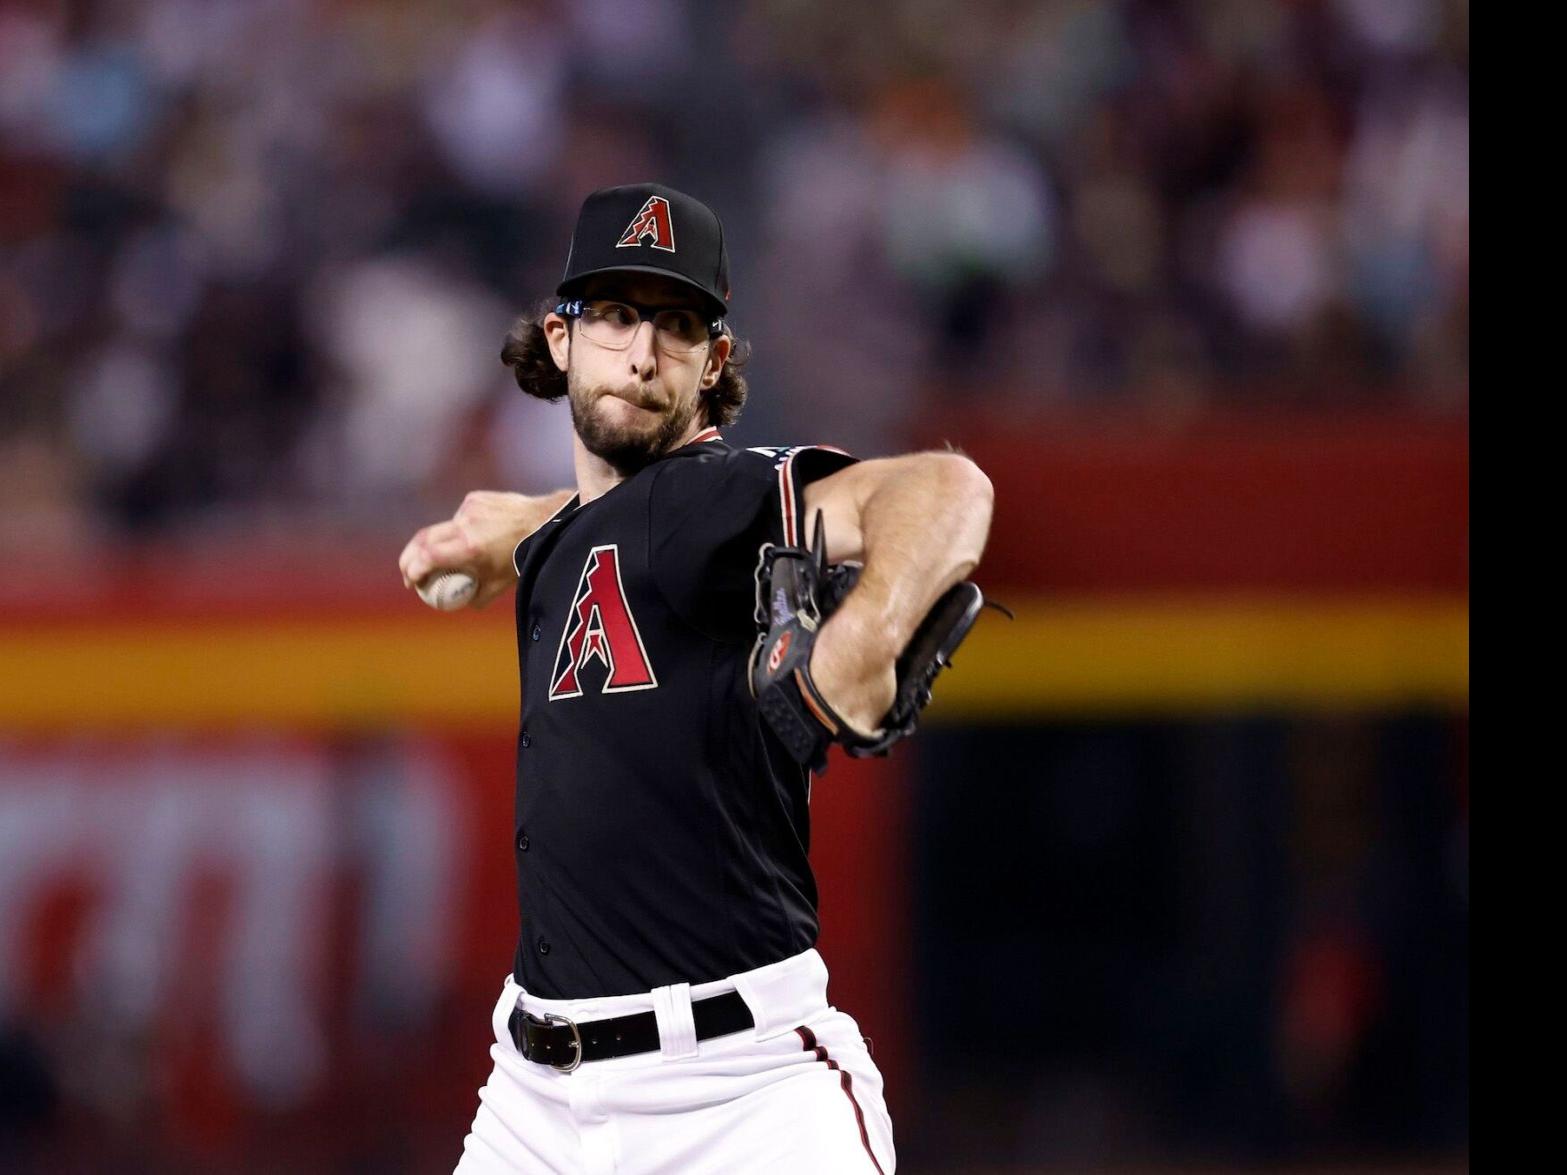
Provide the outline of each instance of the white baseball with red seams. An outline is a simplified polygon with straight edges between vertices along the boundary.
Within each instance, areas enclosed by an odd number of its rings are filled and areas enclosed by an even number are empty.
[[[816,949],[715,983],[674,985],[637,995],[577,1000],[542,1000],[526,994],[509,974],[492,1017],[494,1065],[454,1175],[577,1171],[586,1175],[714,1175],[763,1171],[892,1175],[895,1165],[891,1123],[883,1100],[882,1081],[854,1018],[827,1005],[827,969]],[[566,1073],[522,1058],[512,1039],[507,1020],[517,1006],[540,1019],[548,1013],[581,1023],[653,1010],[663,1050],[588,1063]],[[691,1025],[690,1001],[738,990],[755,1019],[755,1027],[698,1043]]]
[[[451,611],[464,607],[472,600],[477,589],[477,581],[465,572],[441,572],[429,577],[419,584],[417,590],[419,596],[428,606],[443,611]]]

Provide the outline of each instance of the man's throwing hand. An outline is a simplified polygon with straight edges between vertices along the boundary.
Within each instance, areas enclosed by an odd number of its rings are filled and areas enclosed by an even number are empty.
[[[539,497],[499,491],[470,491],[452,519],[420,529],[405,546],[398,561],[405,587],[416,588],[437,573],[460,572],[471,576],[478,586],[469,607],[483,607],[516,583],[513,556],[517,544],[541,526],[570,498],[569,490]]]

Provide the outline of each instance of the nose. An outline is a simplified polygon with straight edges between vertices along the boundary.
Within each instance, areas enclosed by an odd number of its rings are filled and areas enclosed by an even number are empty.
[[[641,380],[650,378],[656,372],[656,355],[657,351],[654,325],[651,321],[643,320],[636,326],[628,353],[633,370]]]

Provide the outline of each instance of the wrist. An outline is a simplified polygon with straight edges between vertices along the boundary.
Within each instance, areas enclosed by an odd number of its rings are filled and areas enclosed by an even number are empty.
[[[820,696],[841,721],[863,737],[872,736],[891,705],[896,686],[894,671],[896,648],[889,644],[885,624],[865,606],[852,607],[847,602],[826,621],[816,639],[809,663],[811,677]]]
[[[535,533],[572,498],[572,491],[564,490],[537,496],[515,494],[515,523],[514,542],[520,542]]]
[[[875,591],[862,580],[823,626],[823,632],[832,631],[831,642],[855,653],[854,659],[864,666],[868,673],[881,666],[893,663],[907,640],[907,636]]]

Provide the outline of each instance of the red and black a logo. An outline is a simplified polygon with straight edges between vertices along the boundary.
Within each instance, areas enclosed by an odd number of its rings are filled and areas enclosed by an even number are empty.
[[[550,701],[583,696],[579,673],[590,661],[599,660],[606,670],[602,693],[614,693],[657,688],[657,683],[641,637],[629,607],[622,584],[618,560],[618,545],[595,546],[587,558],[558,651],[548,696]]]
[[[667,198],[655,195],[649,197],[641,209],[628,225],[616,247],[621,248],[639,246],[646,237],[653,237],[650,243],[653,248],[674,253],[675,249],[670,207]]]

